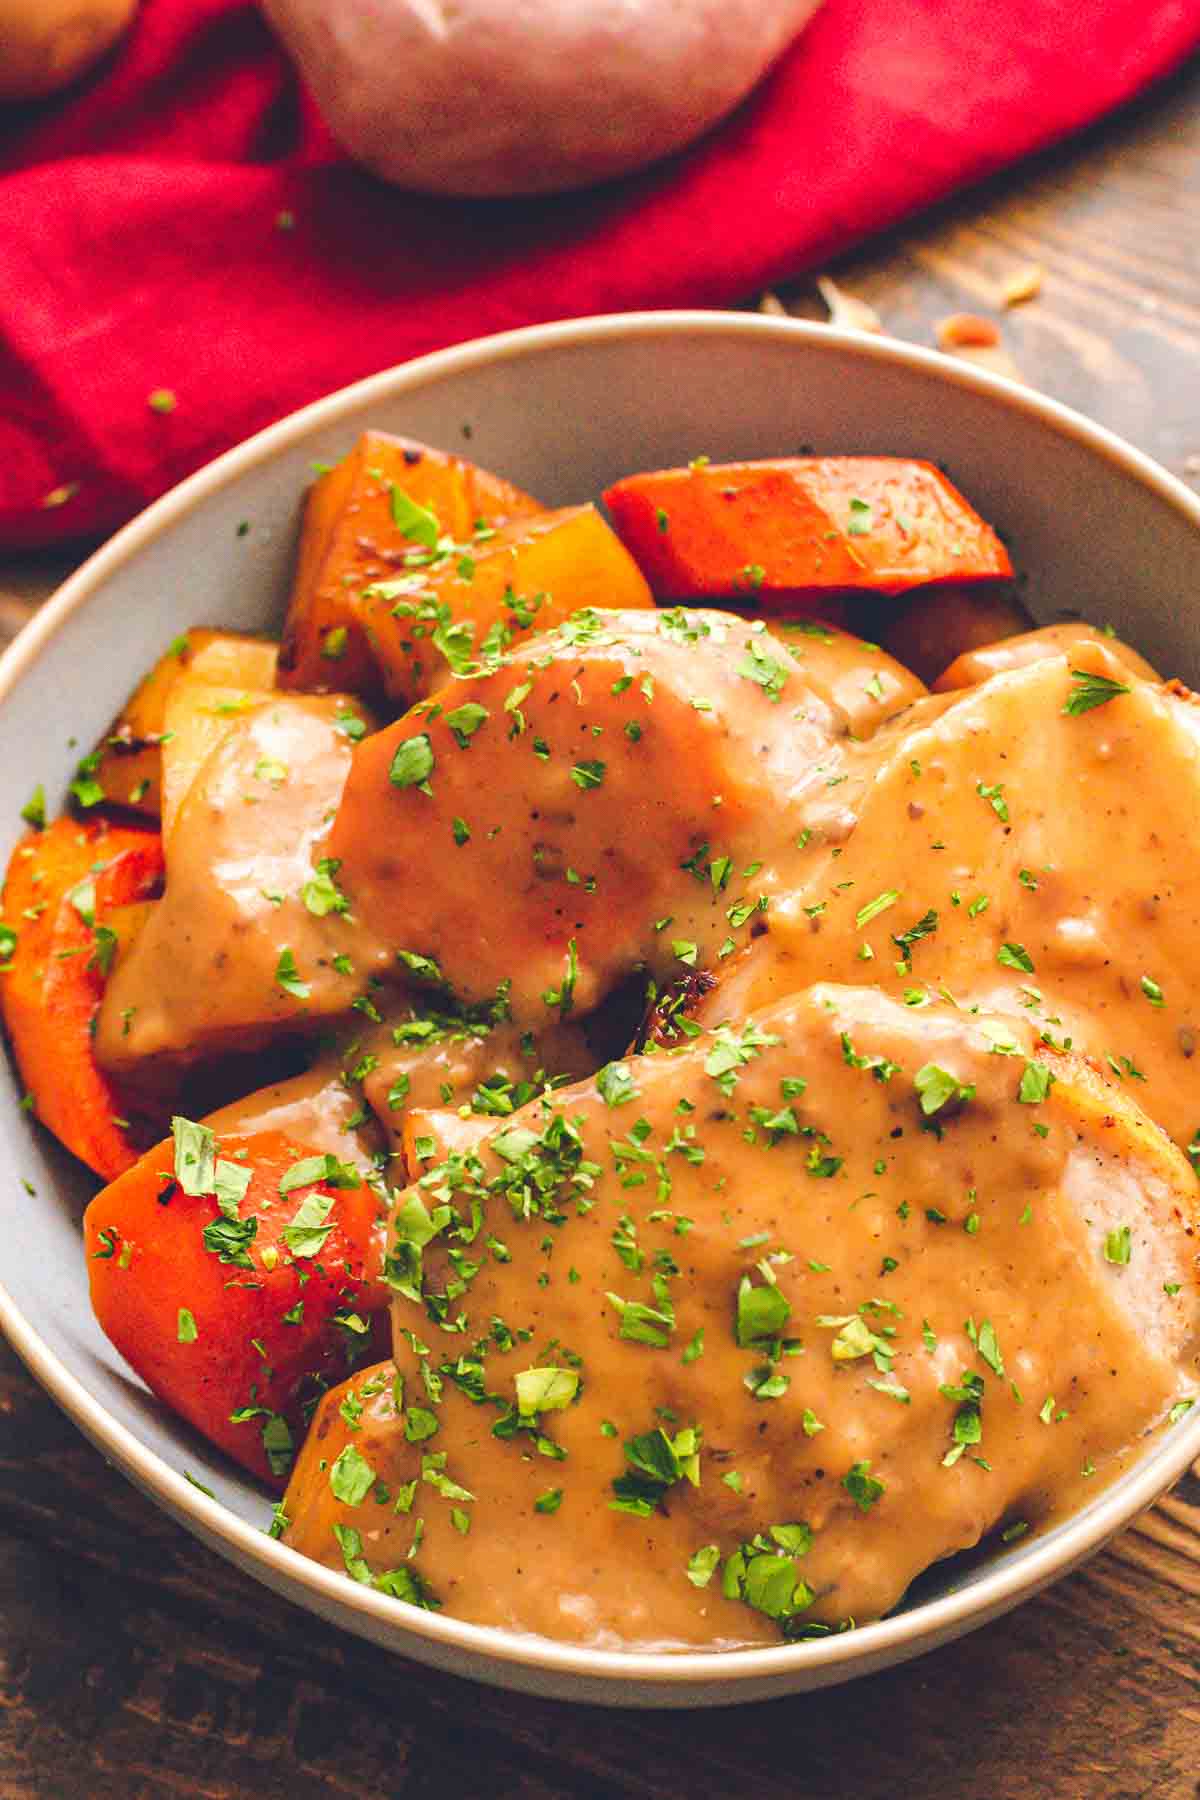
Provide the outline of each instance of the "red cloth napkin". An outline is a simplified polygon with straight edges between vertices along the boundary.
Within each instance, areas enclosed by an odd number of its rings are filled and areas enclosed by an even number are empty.
[[[536,201],[435,201],[397,192],[339,155],[257,9],[243,0],[145,0],[131,35],[91,84],[49,104],[0,110],[0,549],[110,529],[211,456],[300,404],[372,371],[464,338],[548,318],[630,308],[725,304],[820,262],[857,240],[1085,124],[1167,72],[1200,42],[1200,0],[902,0],[831,0],[751,100],[699,146],[645,173],[583,194]],[[149,403],[157,389],[176,397],[173,411]]]

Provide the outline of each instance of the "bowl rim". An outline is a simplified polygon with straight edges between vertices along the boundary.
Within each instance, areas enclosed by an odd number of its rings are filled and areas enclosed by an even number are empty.
[[[439,1647],[460,1653],[460,1671],[502,1680],[502,1669],[517,1667],[565,1682],[587,1681],[591,1697],[621,1704],[620,1687],[645,1685],[667,1691],[696,1687],[782,1691],[801,1669],[828,1683],[907,1657],[989,1619],[1076,1565],[1160,1496],[1200,1454],[1200,1407],[1052,1535],[1026,1545],[1019,1561],[1002,1562],[972,1583],[883,1619],[828,1638],[744,1650],[654,1652],[593,1649],[406,1607],[273,1539],[196,1486],[95,1401],[0,1284],[0,1328],[34,1376],[96,1447],[179,1523],[293,1600],[331,1618],[348,1611],[390,1648],[432,1660]],[[92,554],[43,606],[0,658],[0,706],[60,630],[124,564],[202,502],[318,429],[331,426],[369,406],[484,365],[533,359],[555,348],[688,336],[803,344],[810,353],[842,353],[929,376],[1017,411],[1096,454],[1163,500],[1200,533],[1200,497],[1143,452],[1073,409],[1008,379],[919,345],[807,321],[741,312],[674,309],[594,316],[526,327],[468,341],[374,374],[300,408],[223,453],[154,502]]]

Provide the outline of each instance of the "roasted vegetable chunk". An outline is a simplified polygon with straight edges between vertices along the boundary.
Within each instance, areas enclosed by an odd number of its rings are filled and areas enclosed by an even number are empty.
[[[607,490],[604,497],[618,530],[661,601],[732,597],[768,611],[780,611],[805,595],[818,607],[822,595],[853,589],[895,595],[922,584],[944,580],[978,580],[1012,575],[1010,560],[998,537],[943,475],[928,463],[877,457],[831,457],[716,466],[701,458],[686,468],[632,475]]]
[[[405,557],[414,550],[431,549],[442,536],[466,550],[477,528],[540,513],[540,504],[510,484],[464,460],[385,433],[368,430],[340,463],[323,473],[309,491],[304,512],[297,569],[288,608],[279,667],[279,685],[300,690],[374,692],[380,680],[355,602],[366,586],[405,574]]]
[[[161,817],[161,787],[162,741],[168,729],[166,716],[169,699],[181,683],[192,679],[228,687],[269,689],[274,686],[278,645],[270,640],[195,626],[175,640],[128,701],[91,758],[86,758],[106,799],[154,818]]]
[[[275,1131],[213,1134],[207,1127],[177,1119],[174,1137],[153,1149],[93,1201],[83,1219],[92,1301],[99,1323],[119,1352],[157,1395],[240,1464],[279,1486],[285,1480],[306,1423],[305,1404],[376,1347],[373,1333],[388,1291],[380,1282],[382,1243],[379,1199],[355,1168]]]
[[[96,1020],[110,970],[144,925],[150,909],[144,905],[160,888],[164,870],[158,832],[94,819],[84,824],[65,817],[23,838],[12,854],[4,888],[5,965],[0,977],[0,1008],[36,1116],[77,1156],[109,1180],[132,1164],[146,1139],[145,1122],[133,1115],[134,1102],[98,1067],[93,1047]]]
[[[415,567],[398,579],[369,585],[354,603],[389,697],[409,703],[425,696],[450,677],[509,648],[515,638],[540,633],[582,608],[650,609],[654,599],[635,562],[593,506],[577,506],[518,520],[467,548],[454,547],[433,557],[414,546]]]

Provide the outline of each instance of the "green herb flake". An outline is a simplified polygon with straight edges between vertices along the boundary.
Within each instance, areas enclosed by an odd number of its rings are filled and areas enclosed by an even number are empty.
[[[403,536],[431,552],[437,549],[440,532],[437,516],[429,509],[418,504],[399,486],[390,483],[391,520]]]
[[[374,1486],[378,1478],[377,1472],[353,1444],[346,1444],[329,1468],[329,1484],[335,1499],[346,1505],[359,1506]]]
[[[427,733],[419,733],[400,742],[393,756],[389,769],[389,781],[401,789],[414,786],[420,788],[426,783],[434,767],[435,760],[430,739]]]
[[[571,770],[571,779],[581,791],[587,791],[599,787],[604,781],[606,766],[604,762],[596,760],[588,760],[575,764]]]
[[[210,1128],[175,1115],[172,1119],[174,1154],[173,1170],[175,1178],[186,1195],[196,1197],[212,1195],[215,1191],[215,1138]]]
[[[1131,1226],[1124,1224],[1113,1229],[1106,1235],[1103,1251],[1105,1261],[1111,1264],[1122,1266],[1128,1265],[1131,1259],[1132,1239]]]
[[[333,1196],[312,1190],[303,1200],[289,1223],[283,1228],[282,1237],[293,1256],[299,1259],[311,1259],[322,1251],[333,1228],[330,1218],[335,1202]]]
[[[868,1513],[886,1491],[885,1484],[870,1474],[870,1460],[863,1460],[854,1464],[841,1481],[841,1485],[850,1496],[859,1510],[864,1513]]]
[[[288,947],[284,947],[280,952],[276,967],[275,976],[276,983],[284,992],[297,999],[304,1000],[309,999],[311,992],[310,984],[300,979],[293,951]]]
[[[1073,668],[1070,672],[1074,686],[1062,710],[1065,715],[1076,717],[1133,691],[1129,686],[1102,675]]]
[[[899,890],[886,890],[861,908],[856,914],[855,922],[858,929],[862,929],[877,917],[892,906],[901,896]]]
[[[469,748],[472,738],[490,716],[489,708],[479,703],[471,701],[461,705],[444,715],[446,724],[453,734],[459,747],[464,749]]]
[[[710,1544],[700,1548],[689,1557],[687,1568],[687,1578],[694,1587],[701,1589],[707,1587],[721,1560],[719,1545]]]
[[[1027,1060],[1019,1082],[1017,1097],[1021,1103],[1032,1105],[1046,1101],[1055,1080],[1055,1076],[1046,1064]]]

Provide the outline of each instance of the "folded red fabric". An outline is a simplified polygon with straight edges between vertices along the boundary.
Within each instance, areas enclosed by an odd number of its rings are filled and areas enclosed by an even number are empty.
[[[1087,123],[1169,71],[1200,43],[1200,0],[1103,0],[1083,13],[1074,0],[831,0],[751,100],[694,149],[641,175],[582,194],[535,201],[462,202],[419,198],[387,187],[340,156],[256,7],[241,0],[146,0],[128,40],[90,84],[53,103],[0,112],[0,547],[31,545],[112,528],[203,461],[296,406],[363,375],[451,342],[529,322],[610,310],[728,303],[823,260],[857,240]]]

